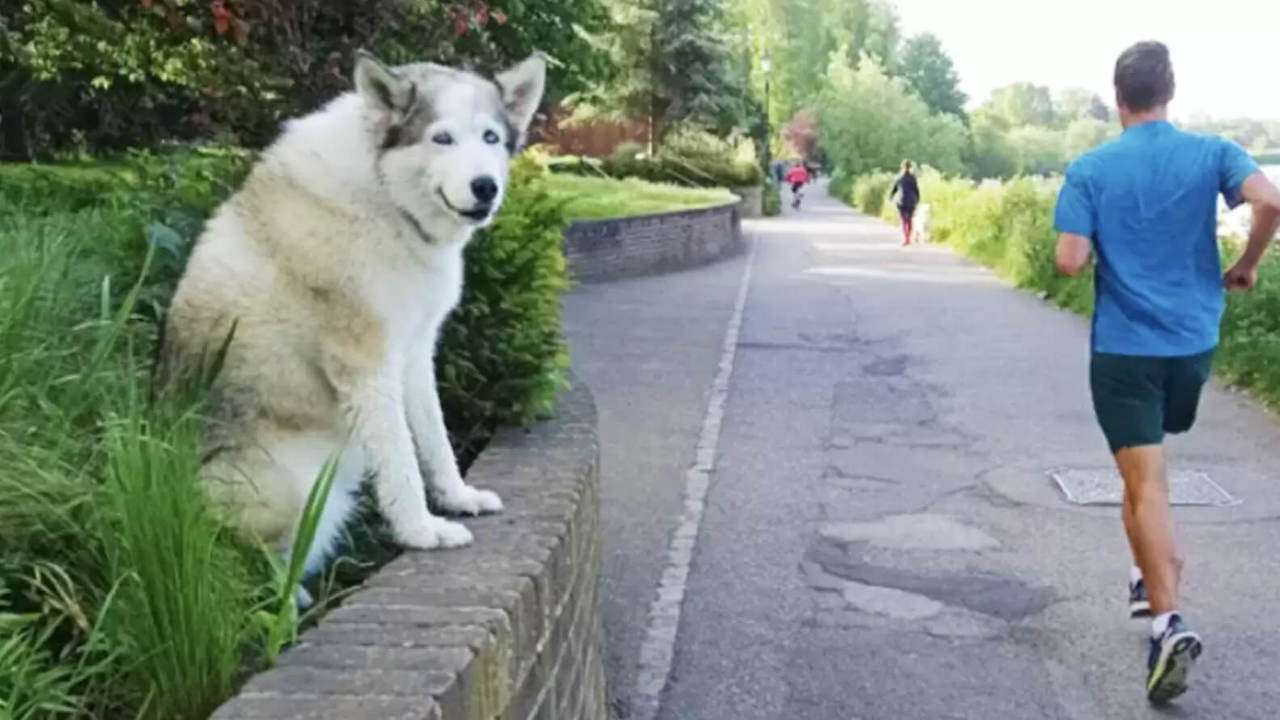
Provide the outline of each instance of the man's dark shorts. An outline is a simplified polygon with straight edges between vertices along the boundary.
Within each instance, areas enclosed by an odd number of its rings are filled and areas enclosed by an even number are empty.
[[[913,203],[912,205],[898,205],[899,217],[904,221],[912,220],[916,207]]]
[[[1179,357],[1150,357],[1094,353],[1091,360],[1090,379],[1094,406],[1098,421],[1113,453],[1124,448],[1162,444],[1165,433],[1177,434],[1189,430],[1195,422],[1202,390],[1211,375],[1213,350],[1199,355]]]

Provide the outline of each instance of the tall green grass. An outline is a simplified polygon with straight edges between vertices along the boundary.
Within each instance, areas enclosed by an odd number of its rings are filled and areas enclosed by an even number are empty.
[[[228,190],[213,171],[198,170],[180,192],[156,193],[150,182],[91,204],[8,196],[10,211],[0,216],[0,718],[202,718],[225,699],[243,675],[274,656],[297,628],[298,614],[292,600],[301,576],[272,573],[272,550],[243,543],[219,523],[199,485],[202,392],[199,383],[180,383],[175,390],[152,398],[149,356],[157,340],[157,302],[168,296],[179,266],[165,242],[190,237],[203,209]],[[307,523],[315,523],[329,486],[319,484]],[[299,563],[308,544],[299,542],[292,562]]]
[[[289,558],[235,536],[220,524],[198,483],[204,389],[219,363],[153,393],[150,357],[188,250],[208,214],[233,190],[248,165],[245,152],[224,149],[160,155],[136,153],[108,162],[68,166],[0,165],[0,560],[0,718],[201,718],[228,696],[244,676],[270,663],[307,623],[393,552],[375,512],[350,528],[352,559],[332,563],[325,577],[307,583],[319,601],[304,613],[299,606],[303,561],[333,481],[332,463],[316,479]],[[473,457],[497,424],[529,421],[551,408],[567,359],[559,322],[559,294],[567,284],[563,255],[561,202],[544,192],[539,179],[516,164],[503,214],[469,245],[464,299],[442,333],[441,397],[459,457]]]

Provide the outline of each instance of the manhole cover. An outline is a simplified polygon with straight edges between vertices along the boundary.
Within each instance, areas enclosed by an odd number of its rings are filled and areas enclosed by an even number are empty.
[[[1050,472],[1052,478],[1069,502],[1082,505],[1123,505],[1123,482],[1117,470],[1096,468],[1088,469],[1077,468]],[[1212,480],[1206,472],[1198,470],[1173,470],[1169,475],[1171,505],[1216,506],[1234,505],[1241,502]]]

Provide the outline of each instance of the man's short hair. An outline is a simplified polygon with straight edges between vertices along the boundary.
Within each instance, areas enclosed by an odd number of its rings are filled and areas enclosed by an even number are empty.
[[[1168,49],[1164,44],[1154,41],[1144,41],[1131,46],[1120,55],[1115,65],[1114,82],[1119,102],[1132,111],[1139,112],[1166,105],[1174,97],[1175,83]]]

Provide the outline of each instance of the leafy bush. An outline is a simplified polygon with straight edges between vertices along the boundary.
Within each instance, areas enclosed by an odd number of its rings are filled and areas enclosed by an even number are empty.
[[[616,178],[637,178],[654,182],[674,183],[694,187],[744,187],[760,185],[765,176],[757,160],[753,140],[737,135],[726,140],[699,128],[689,126],[673,130],[667,134],[656,156],[645,155],[642,147],[634,143],[623,143],[605,160],[602,167],[607,174]]]
[[[200,395],[180,394],[149,401],[149,352],[156,343],[158,320],[202,220],[232,189],[248,165],[244,152],[203,151],[173,155],[138,154],[94,167],[0,166],[0,334],[0,573],[0,717],[203,717],[232,691],[241,674],[261,667],[298,622],[287,575],[274,566],[274,552],[242,545],[214,521],[198,488]],[[565,285],[559,206],[536,186],[523,163],[516,167],[513,190],[500,220],[468,250],[468,290],[441,343],[441,390],[459,451],[472,454],[496,423],[524,421],[549,408],[566,362],[558,315],[558,295]],[[41,198],[25,184],[33,178],[57,191]]]
[[[560,295],[568,286],[566,264],[562,253],[563,231],[567,224],[561,203],[551,196],[544,184],[542,167],[530,158],[518,158],[512,167],[511,190],[494,225],[478,234],[466,250],[466,276],[462,300],[441,332],[438,375],[442,402],[456,450],[464,457],[472,456],[487,440],[494,428],[501,424],[526,424],[550,410],[569,362],[560,322]]]
[[[602,0],[563,0],[551,11],[534,3],[503,3],[506,15],[483,0],[366,0],[360,3],[305,0],[277,4],[258,0],[219,0],[210,3],[185,0],[27,0],[0,5],[0,155],[30,158],[62,151],[96,151],[146,145],[160,139],[193,138],[257,145],[267,141],[284,115],[310,109],[348,87],[354,50],[369,48],[395,63],[423,60],[500,67],[538,48],[555,49],[558,62],[551,65],[549,86],[562,95],[574,92],[613,72],[608,55],[591,36],[611,24]]]
[[[687,184],[737,187],[757,185],[763,180],[763,172],[756,161],[754,147],[750,139],[746,138],[727,140],[695,127],[684,127],[670,132],[665,136],[658,154],[658,160],[670,174],[686,176]]]
[[[879,172],[858,177],[853,184],[852,193],[852,205],[861,212],[868,215],[877,216],[881,214],[896,176],[887,172]]]
[[[769,217],[777,216],[781,214],[781,202],[780,189],[778,184],[772,177],[766,177],[762,191],[762,211],[764,216]]]
[[[633,142],[623,142],[616,147],[604,161],[603,168],[608,175],[615,178],[637,178],[649,180],[655,180],[660,179],[662,172],[661,166],[647,156],[644,146]]]
[[[858,177],[842,169],[836,168],[831,175],[828,184],[828,192],[832,197],[851,202],[852,203],[854,183]]]

